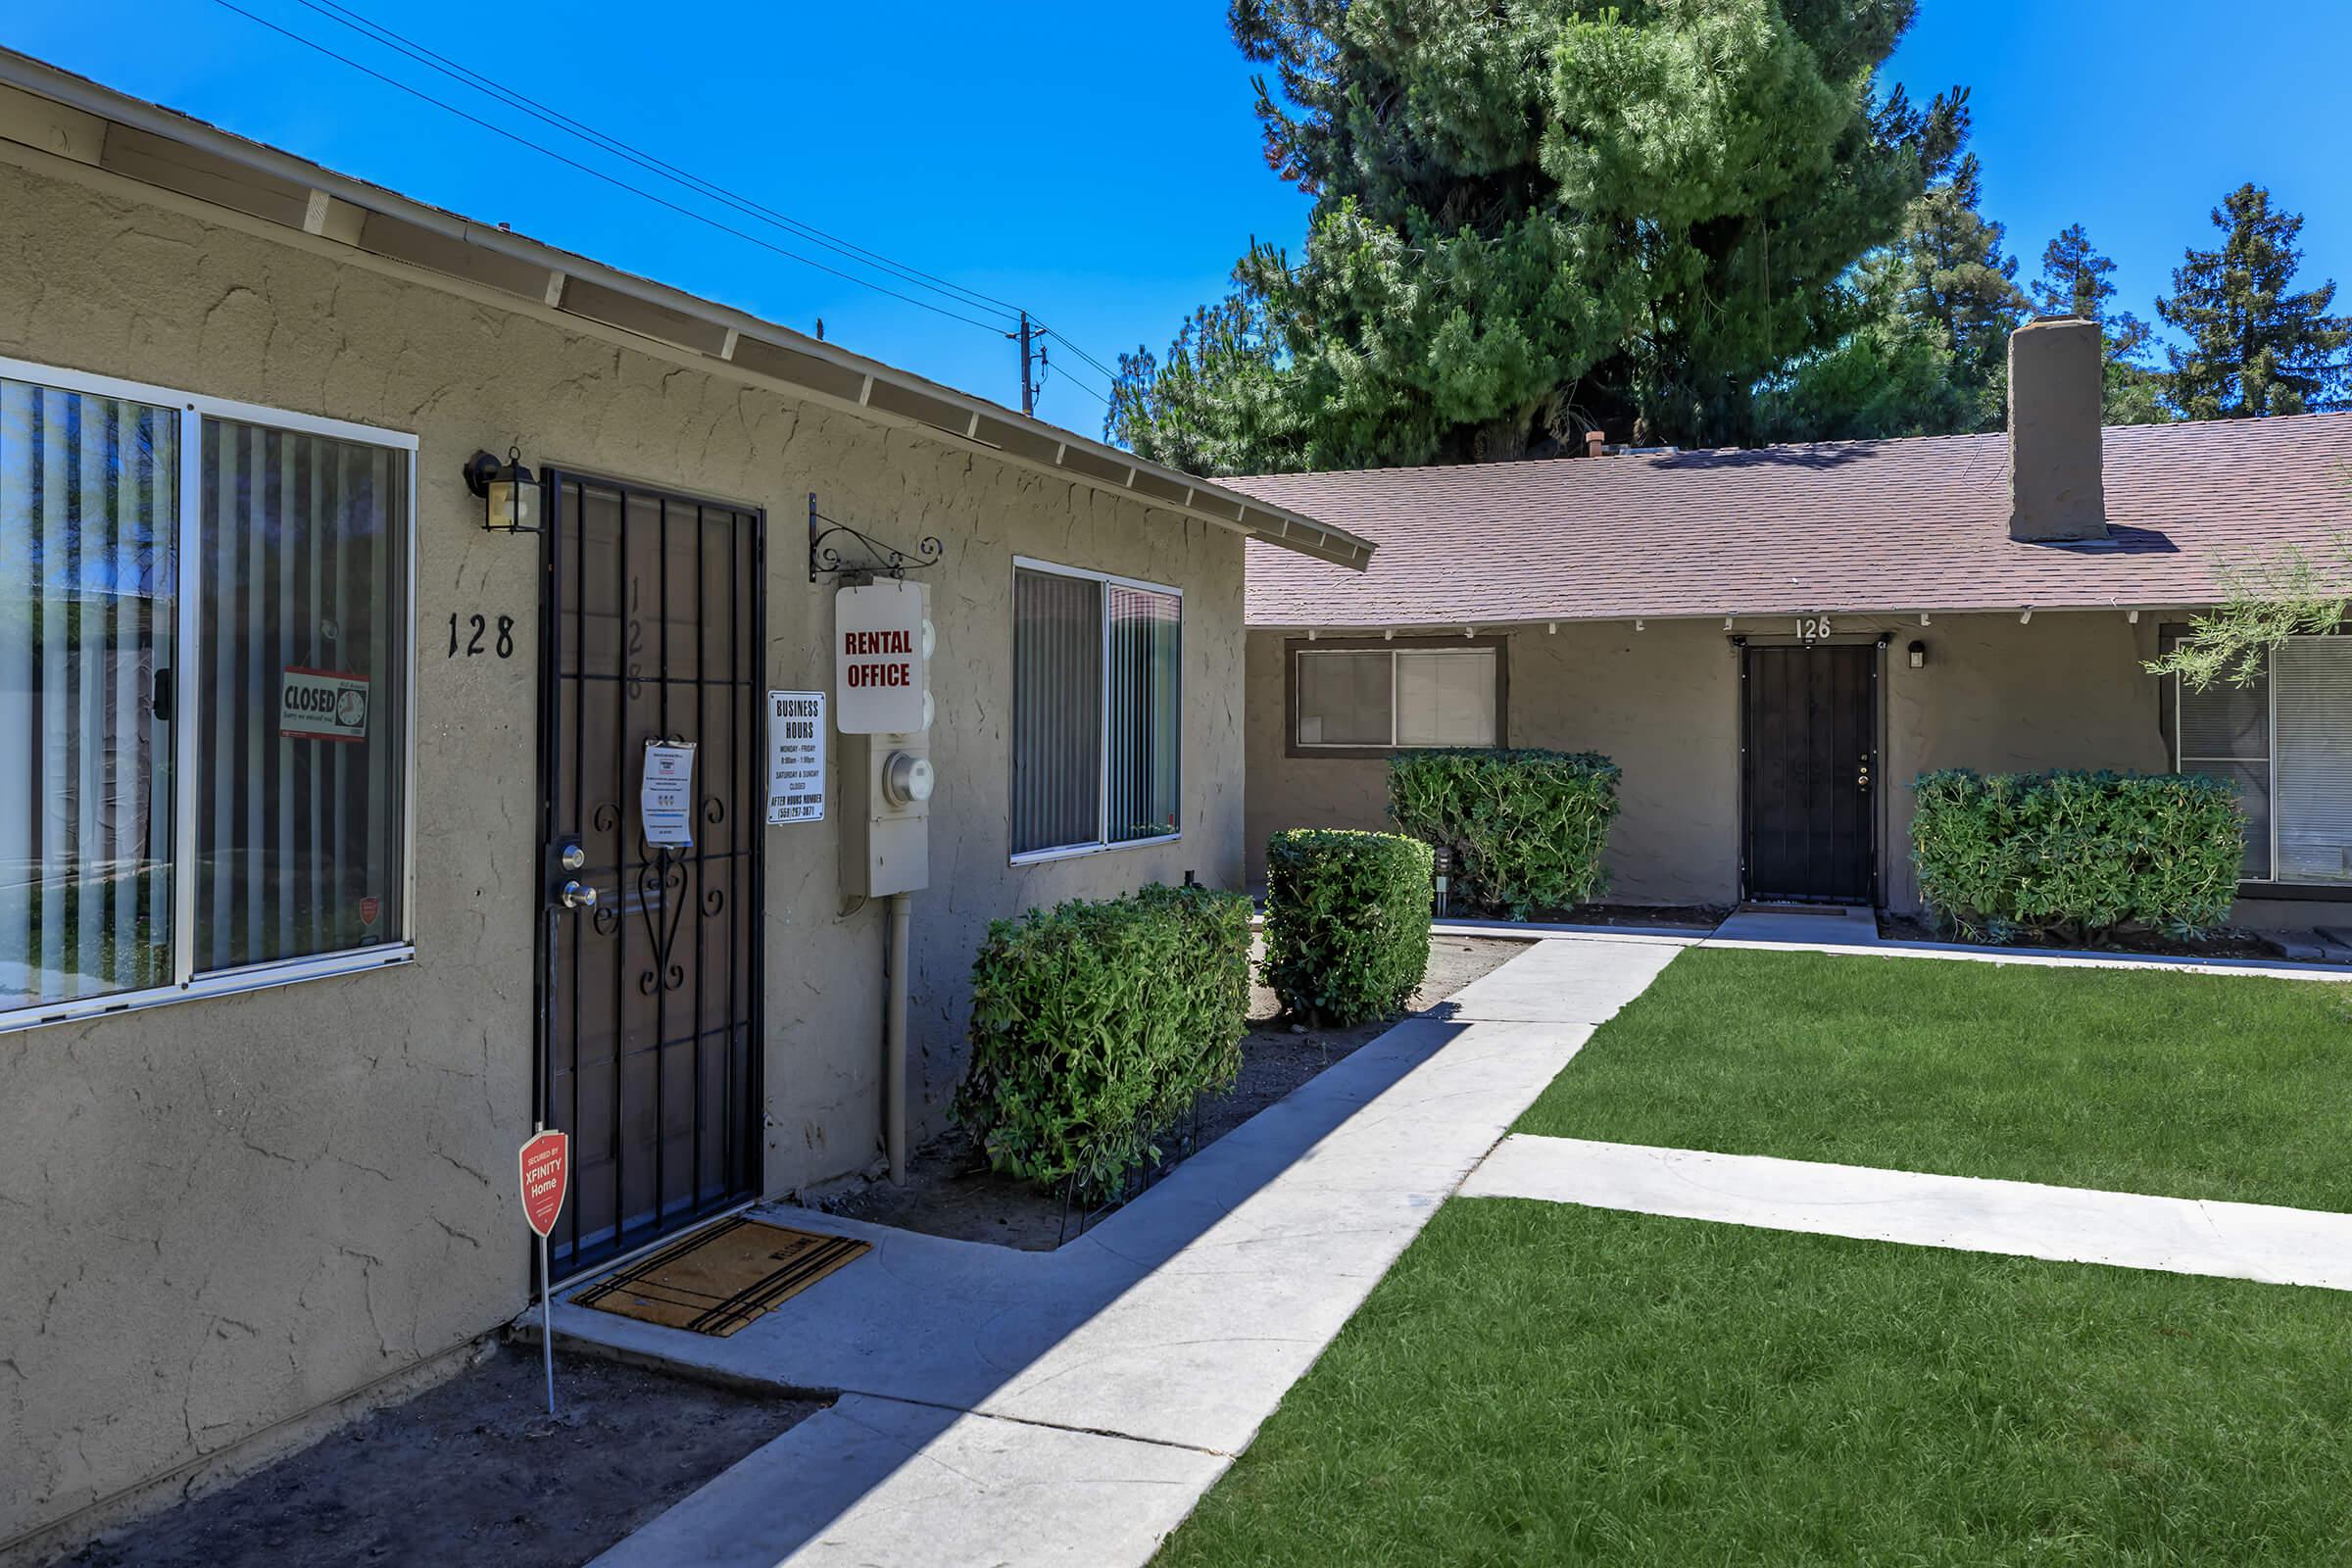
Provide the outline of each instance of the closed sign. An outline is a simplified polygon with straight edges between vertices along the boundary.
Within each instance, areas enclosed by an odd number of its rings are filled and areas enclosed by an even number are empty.
[[[837,728],[844,734],[913,733],[924,729],[924,596],[918,587],[899,581],[841,588],[836,594],[836,664],[835,709]]]

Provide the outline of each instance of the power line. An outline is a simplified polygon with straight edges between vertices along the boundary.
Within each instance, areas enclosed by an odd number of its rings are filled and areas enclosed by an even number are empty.
[[[644,189],[472,114],[365,65],[326,46],[247,10],[229,0],[214,0],[219,5],[288,39],[437,108],[621,190],[795,262],[901,301],[992,332],[1003,330],[1000,323],[985,320],[896,290],[798,253]]]
[[[1110,381],[1115,382],[1118,378],[1118,372],[1090,354],[1085,348],[1055,329],[1041,326],[1040,330],[1062,343]]]
[[[857,262],[881,270],[906,283],[936,292],[962,304],[1013,314],[1020,307],[900,262],[811,225],[674,165],[578,120],[540,105],[497,83],[480,78],[459,63],[333,0],[296,0],[299,4],[339,25],[402,53],[436,73],[629,161],[636,166]]]

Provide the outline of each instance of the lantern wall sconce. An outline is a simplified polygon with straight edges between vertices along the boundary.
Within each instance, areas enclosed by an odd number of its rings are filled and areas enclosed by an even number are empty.
[[[539,531],[540,486],[537,475],[520,462],[518,448],[512,448],[503,462],[488,451],[479,451],[466,463],[464,472],[467,490],[484,502],[484,531],[533,534]]]
[[[1909,667],[1917,669],[1926,667],[1928,651],[1926,644],[1921,641],[1915,640],[1909,643],[1907,650],[1907,661]]]

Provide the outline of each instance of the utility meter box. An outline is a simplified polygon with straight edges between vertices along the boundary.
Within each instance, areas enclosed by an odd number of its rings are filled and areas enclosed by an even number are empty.
[[[843,588],[836,593],[836,711],[841,729],[839,759],[842,881],[845,894],[875,897],[920,890],[928,885],[928,816],[935,783],[928,745],[932,710],[927,672],[936,637],[928,615],[928,589],[896,581]],[[852,728],[876,722],[909,726],[883,731]]]

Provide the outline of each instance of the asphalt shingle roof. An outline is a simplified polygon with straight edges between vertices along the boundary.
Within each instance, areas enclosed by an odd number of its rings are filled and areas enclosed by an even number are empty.
[[[2318,553],[2352,531],[2352,413],[2106,429],[2102,464],[2111,546],[2022,545],[2009,539],[2006,434],[1236,478],[1229,486],[1357,533],[1380,547],[1361,574],[1250,543],[1246,616],[1251,625],[1348,628],[1652,616],[2190,606],[2215,599],[2214,566],[2292,542]]]

